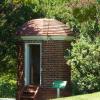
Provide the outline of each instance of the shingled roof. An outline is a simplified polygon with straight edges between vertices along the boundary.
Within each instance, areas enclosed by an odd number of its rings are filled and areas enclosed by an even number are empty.
[[[28,35],[26,36],[34,35],[32,36],[37,36],[40,35],[38,36],[51,35],[71,35],[72,33],[70,30],[69,26],[64,24],[61,22],[55,19],[51,19],[44,18],[40,19],[34,19],[27,22],[17,31],[17,34],[23,36],[23,35],[25,36]]]

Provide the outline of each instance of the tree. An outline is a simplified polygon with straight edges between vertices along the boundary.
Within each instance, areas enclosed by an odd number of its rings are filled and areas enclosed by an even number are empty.
[[[68,59],[67,57],[68,62],[67,62],[72,68],[72,81],[75,86],[76,87],[73,87],[75,91],[73,92],[80,93],[86,93],[91,92],[98,91],[100,90],[99,86],[100,88],[100,38],[95,37],[97,38],[95,40],[90,42],[91,41],[86,40],[86,38],[82,37],[84,38],[77,39],[75,43],[72,44],[71,56]]]
[[[98,10],[98,4],[89,3],[89,4],[78,6],[76,6],[73,10],[73,15],[74,23],[76,24],[71,24],[75,27],[73,31],[73,32],[78,33],[76,37],[76,38],[72,44],[72,48],[70,52],[67,50],[68,55],[66,55],[67,64],[71,66],[72,68],[72,77],[73,89],[75,94],[87,93],[96,91],[100,91],[100,57],[100,34],[99,36],[100,29],[99,18],[100,18]]]

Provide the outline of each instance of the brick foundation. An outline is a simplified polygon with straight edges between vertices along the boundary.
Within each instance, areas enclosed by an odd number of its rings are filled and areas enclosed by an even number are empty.
[[[52,88],[42,88],[44,87],[40,88],[40,90],[37,96],[37,100],[47,100],[55,98],[57,98],[57,90]],[[64,97],[72,95],[71,94],[70,90],[69,92],[65,87],[65,89],[61,89],[60,92],[60,97]]]

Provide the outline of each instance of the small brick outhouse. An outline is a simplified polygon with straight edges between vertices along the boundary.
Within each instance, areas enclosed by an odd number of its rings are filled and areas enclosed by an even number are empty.
[[[57,19],[51,19],[44,18],[40,19],[34,19],[27,22],[17,31],[17,34],[19,38],[19,41],[17,42],[18,54],[18,58],[17,77],[18,75],[17,82],[17,88],[18,86],[17,93],[17,100],[34,100],[34,98],[37,100],[47,100],[51,98],[55,98],[56,96],[56,89],[52,88],[52,85],[53,81],[58,80],[63,80],[68,82],[67,86],[63,89],[61,91],[61,96],[67,96],[71,94],[71,71],[70,67],[66,65],[66,62],[64,58],[64,53],[67,48],[70,48],[70,41],[73,39],[72,32],[71,32],[69,27],[61,22],[56,20]],[[35,90],[37,92],[34,92],[34,88]],[[35,95],[35,96],[32,95],[36,94]]]

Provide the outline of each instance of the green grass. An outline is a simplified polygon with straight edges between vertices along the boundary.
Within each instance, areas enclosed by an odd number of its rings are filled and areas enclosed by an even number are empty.
[[[95,92],[97,93],[88,94],[76,96],[66,97],[62,98],[52,99],[53,100],[100,100],[100,92]]]

